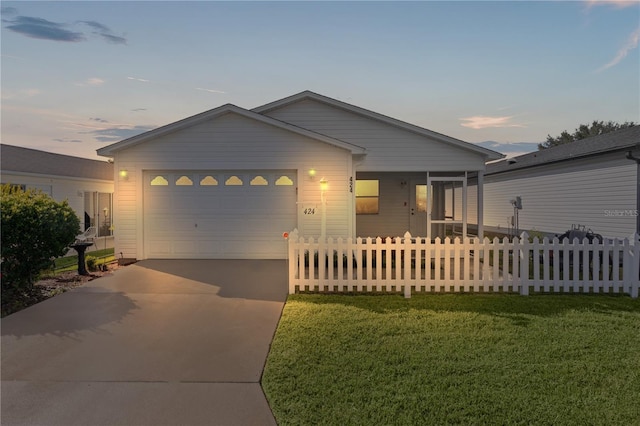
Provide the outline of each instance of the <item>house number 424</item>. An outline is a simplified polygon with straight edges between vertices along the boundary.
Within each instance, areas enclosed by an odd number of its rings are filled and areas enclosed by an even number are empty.
[[[305,208],[303,212],[306,215],[314,215],[315,213],[315,208]]]

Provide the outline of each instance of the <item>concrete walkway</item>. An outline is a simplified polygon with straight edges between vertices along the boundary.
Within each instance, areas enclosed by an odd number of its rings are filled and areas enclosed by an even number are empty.
[[[285,261],[217,260],[173,260],[169,261],[145,261],[119,269],[113,275],[95,280],[81,287],[2,319],[2,384],[1,425],[274,425],[275,421],[260,386],[262,370],[287,294],[287,274]]]

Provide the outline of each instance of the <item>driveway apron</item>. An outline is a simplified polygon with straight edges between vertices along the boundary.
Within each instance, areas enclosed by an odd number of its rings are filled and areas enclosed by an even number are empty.
[[[111,274],[2,319],[2,379],[1,424],[6,425],[268,425],[276,424],[259,383],[269,348],[287,296],[287,273],[285,260],[147,260],[120,269]]]

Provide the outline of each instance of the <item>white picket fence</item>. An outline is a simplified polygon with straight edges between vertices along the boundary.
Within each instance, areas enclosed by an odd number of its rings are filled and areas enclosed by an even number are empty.
[[[526,295],[532,293],[577,293],[628,294],[637,299],[640,286],[640,239],[638,235],[622,240],[564,241],[534,238],[531,243],[526,233],[512,241],[501,239],[457,238],[431,241],[424,238],[414,238],[407,232],[404,237],[388,238],[329,238],[320,240],[300,237],[295,229],[288,238],[289,293],[304,292],[340,292],[344,293],[389,292],[403,293],[408,299],[414,293],[469,292],[508,292]]]

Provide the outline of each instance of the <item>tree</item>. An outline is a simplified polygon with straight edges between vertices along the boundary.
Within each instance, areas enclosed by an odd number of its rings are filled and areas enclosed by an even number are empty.
[[[30,190],[24,191],[18,187],[7,184],[1,186],[0,215],[2,294],[3,298],[32,291],[34,283],[41,271],[49,267],[53,258],[64,255],[74,240],[79,231],[80,222],[74,211],[66,201],[60,203],[40,191]]]
[[[555,137],[548,135],[545,143],[538,144],[538,149],[541,150],[587,138],[635,126],[638,124],[634,122],[625,122],[621,124],[616,122],[610,121],[606,122],[602,121],[593,121],[590,125],[582,124],[571,134],[564,130],[559,136]]]

